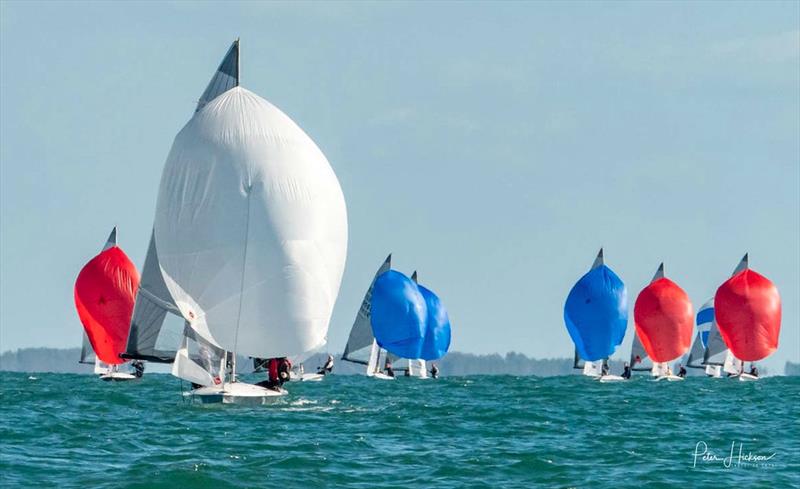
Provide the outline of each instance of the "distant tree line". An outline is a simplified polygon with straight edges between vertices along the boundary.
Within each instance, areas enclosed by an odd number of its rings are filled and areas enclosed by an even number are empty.
[[[496,354],[482,355],[458,352],[451,352],[437,362],[442,375],[453,376],[481,375],[552,376],[576,374],[578,370],[573,369],[573,358],[534,359],[520,353],[510,352],[504,355]],[[93,366],[78,363],[80,348],[57,349],[51,348],[24,348],[14,351],[6,351],[0,355],[0,370],[5,371],[28,372],[88,373],[92,373]],[[363,374],[366,366],[343,361],[337,353],[334,373],[342,375]],[[313,372],[325,363],[328,353],[317,353],[303,361],[305,372]],[[252,368],[253,363],[251,359],[239,356],[237,360],[237,369],[241,372],[249,372]],[[785,375],[800,375],[800,363],[786,362]],[[623,361],[612,360],[609,364],[611,373],[618,374],[622,371]],[[689,369],[689,375],[703,375],[703,371],[699,369]],[[396,367],[405,367],[402,359]],[[767,372],[761,367],[761,375]],[[163,366],[158,371],[164,372]]]

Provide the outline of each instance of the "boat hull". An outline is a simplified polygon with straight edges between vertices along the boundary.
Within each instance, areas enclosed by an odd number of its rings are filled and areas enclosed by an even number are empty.
[[[371,375],[368,376],[370,377],[381,380],[395,380],[395,377],[391,376],[381,373],[375,373]]]
[[[598,379],[601,383],[618,382],[625,381],[626,379],[620,376],[614,375],[604,375]]]
[[[670,382],[683,381],[684,381],[684,378],[682,377],[677,376],[673,375],[664,375],[656,378],[655,381],[660,381],[665,380]]]
[[[283,389],[278,390],[268,389],[257,385],[240,382],[233,383],[226,383],[221,386],[203,387],[195,389],[190,392],[192,399],[203,404],[234,404],[257,405],[268,404],[276,401],[289,393]]]
[[[129,373],[121,372],[109,372],[99,376],[100,380],[108,382],[118,382],[136,380],[139,378],[134,375]]]
[[[744,373],[743,373],[738,376],[739,377],[739,381],[755,381],[759,380],[759,378],[750,374]]]

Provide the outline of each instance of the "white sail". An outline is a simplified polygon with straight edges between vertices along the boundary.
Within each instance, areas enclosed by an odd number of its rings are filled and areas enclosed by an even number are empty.
[[[722,366],[722,369],[725,373],[733,375],[737,375],[741,373],[743,368],[743,362],[734,356],[730,350],[727,350],[726,356]]]
[[[95,357],[93,373],[97,375],[103,375],[109,373],[111,370],[110,366],[104,362],[102,362],[99,358]]]
[[[381,368],[380,363],[380,356],[381,350],[377,343],[377,341],[373,339],[367,364],[366,371],[366,376],[371,376],[379,372]]]
[[[202,337],[228,351],[261,358],[280,357],[304,352],[324,345],[330,317],[338,293],[345,262],[347,242],[347,219],[344,199],[337,178],[321,151],[289,117],[265,100],[238,86],[214,98],[198,111],[176,137],[165,166],[160,187],[154,228],[160,266],[169,292],[183,316]]]
[[[668,362],[654,362],[651,371],[651,375],[655,377],[659,377],[664,376],[670,374],[670,368]]]
[[[601,360],[592,362],[586,361],[583,368],[583,375],[593,377],[597,377],[601,376],[602,372],[602,366],[603,360]]]

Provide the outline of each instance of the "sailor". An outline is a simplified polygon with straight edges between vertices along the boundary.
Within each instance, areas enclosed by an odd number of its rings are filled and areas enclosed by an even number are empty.
[[[753,363],[751,363],[751,368],[749,372],[750,375],[756,377],[758,377],[758,371],[755,364]]]
[[[631,368],[627,362],[625,362],[624,365],[623,373],[622,373],[621,377],[625,379],[630,379],[631,377]]]
[[[438,367],[434,362],[431,367],[431,371],[430,372],[431,376],[433,379],[437,379],[439,375],[439,369]]]
[[[408,369],[407,367],[404,372],[404,376],[406,377],[410,377],[411,376],[411,372],[410,365]]]
[[[130,363],[134,370],[134,376],[138,378],[142,377],[145,369],[144,364],[142,361],[137,360]]]
[[[271,358],[266,360],[267,372],[267,380],[255,384],[268,389],[279,390],[280,383],[279,378],[279,359],[275,358]]]
[[[683,378],[687,375],[687,371],[685,367],[681,364],[678,364],[679,369],[678,376],[679,377]]]
[[[385,365],[385,372],[387,376],[391,377],[395,377],[395,374],[392,365],[391,360],[390,362],[387,358]]]
[[[320,368],[319,368],[317,373],[322,375],[326,375],[327,373],[331,373],[334,365],[334,359],[332,355],[330,354],[329,353],[325,365]]]
[[[290,374],[292,366],[290,361],[285,357],[279,359],[278,364],[278,370],[279,384],[281,385],[286,382],[290,380]]]
[[[601,376],[605,376],[609,374],[609,368],[608,364],[604,361],[601,368]]]

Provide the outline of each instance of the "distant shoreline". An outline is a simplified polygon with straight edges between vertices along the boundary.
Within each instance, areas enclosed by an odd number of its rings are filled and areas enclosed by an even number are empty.
[[[438,362],[442,375],[454,376],[473,375],[520,375],[552,376],[576,374],[572,358],[560,358],[534,359],[520,353],[510,352],[504,355],[496,354],[477,354],[458,352],[451,352]],[[36,373],[44,372],[63,373],[92,374],[92,365],[78,364],[80,348],[53,348],[38,347],[4,351],[0,356],[0,371]],[[335,373],[345,375],[362,374],[365,367],[340,360],[340,354],[336,353]],[[323,364],[327,353],[318,353],[304,361],[307,371],[313,370]],[[800,376],[800,363],[786,361],[782,375]],[[622,360],[610,360],[610,368],[613,374],[622,369]],[[159,372],[165,372],[169,369],[163,365],[149,370]],[[240,359],[245,364],[250,364],[248,359]],[[691,368],[690,373],[701,373]],[[772,373],[777,376],[782,373]]]

